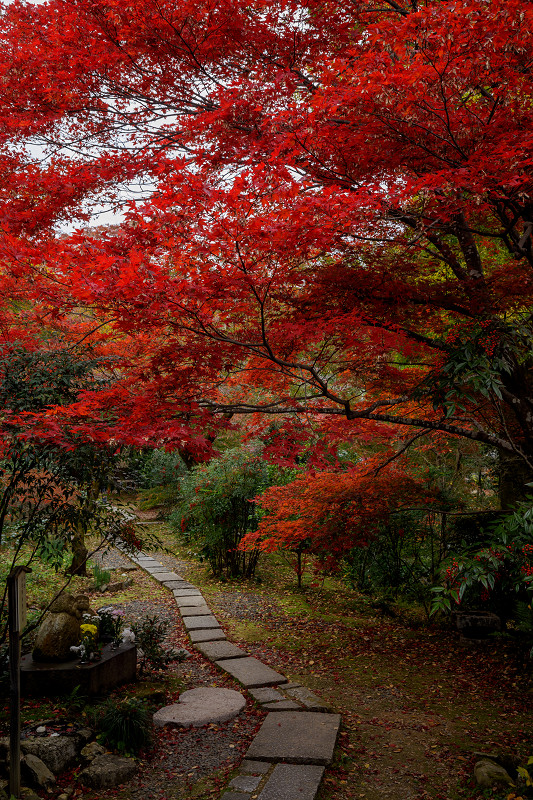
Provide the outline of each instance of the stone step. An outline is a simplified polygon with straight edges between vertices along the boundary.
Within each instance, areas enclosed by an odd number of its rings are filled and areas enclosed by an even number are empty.
[[[163,580],[162,582],[164,586],[172,590],[188,589],[195,588],[189,583],[182,580],[178,578],[178,579]],[[159,581],[159,576],[155,576]]]
[[[287,711],[297,711],[301,710],[301,706],[297,705],[299,704],[294,701],[286,700],[281,700],[281,701],[262,704],[263,710],[268,711],[278,712]]]
[[[245,708],[246,702],[242,694],[234,690],[212,687],[203,687],[186,691],[180,695],[178,703],[162,708],[153,715],[153,722],[156,727],[174,726],[181,727],[200,727],[207,724],[227,721],[234,718]]]
[[[187,608],[200,607],[206,604],[204,597],[199,593],[192,595],[178,596],[177,598],[174,592],[175,599],[177,604],[180,609]]]
[[[173,582],[180,584],[181,582],[180,576],[172,572],[167,571],[169,570],[159,572],[157,571],[149,570],[150,574],[158,581],[162,583]]]
[[[288,764],[306,764],[326,766],[331,762],[341,720],[340,714],[326,714],[318,712],[299,711],[269,712],[246,754],[246,759],[275,762],[282,761]]]
[[[172,590],[175,598],[188,597],[200,597],[201,593],[196,589],[185,589],[180,588]]]
[[[201,616],[212,615],[212,611],[208,606],[204,604],[205,605],[193,606],[189,606],[181,608],[179,610],[182,617],[197,616]]]
[[[151,563],[153,564],[148,563],[146,564],[142,564],[143,568],[151,574],[164,573],[168,573],[169,572],[168,568],[157,562]]]
[[[221,628],[212,628],[214,629],[202,630],[193,630],[189,632],[189,637],[192,643],[195,644],[202,642],[220,641],[226,639],[224,632]]]
[[[219,667],[227,672],[238,681],[246,688],[264,687],[273,686],[287,682],[287,678],[253,657],[248,657],[219,661],[216,662]]]
[[[324,701],[304,686],[298,686],[296,687],[284,687],[284,692],[292,699],[304,705],[307,710],[312,711],[321,711],[327,713],[332,713],[331,707]]]
[[[214,629],[221,628],[216,618],[212,614],[204,616],[197,616],[183,617],[182,620],[187,631],[191,631],[203,629]]]
[[[196,649],[198,650],[210,660],[215,661],[238,658],[244,658],[248,657],[248,654],[232,643],[227,641],[222,641],[220,642],[209,642],[197,644]]]
[[[277,764],[262,790],[257,796],[257,800],[315,800],[324,772],[324,766],[284,764]]]

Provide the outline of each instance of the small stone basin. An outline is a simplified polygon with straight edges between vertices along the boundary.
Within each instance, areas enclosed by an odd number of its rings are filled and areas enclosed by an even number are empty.
[[[89,664],[81,664],[79,659],[58,663],[34,662],[30,653],[21,659],[21,694],[38,696],[49,695],[66,695],[79,686],[83,693],[89,695],[99,695],[119,685],[136,680],[136,646],[132,644],[122,644],[116,650],[109,644],[103,647],[101,659]]]

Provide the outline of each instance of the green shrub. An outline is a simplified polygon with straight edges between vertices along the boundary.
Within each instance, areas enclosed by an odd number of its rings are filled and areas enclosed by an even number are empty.
[[[180,482],[181,502],[170,520],[180,532],[183,539],[197,549],[201,558],[207,560],[215,576],[233,577],[237,576],[252,577],[258,560],[258,551],[243,552],[238,549],[243,536],[257,528],[258,520],[254,498],[270,484],[270,469],[257,452],[250,448],[241,447],[228,450],[222,455],[206,464],[198,465]]]
[[[154,670],[166,669],[170,662],[183,660],[183,652],[165,646],[164,642],[170,626],[168,622],[158,619],[157,615],[144,617],[140,622],[131,626],[135,636],[135,643],[142,652],[140,656],[139,669],[141,676],[147,667]]]
[[[180,479],[186,473],[187,469],[180,455],[176,452],[170,452],[160,449],[152,451],[146,455],[142,471],[143,475],[143,485],[145,489],[157,487],[170,486],[177,487]]]
[[[100,743],[122,754],[135,755],[150,745],[152,736],[151,718],[148,708],[140,701],[134,698],[118,701],[111,697],[107,702],[95,710],[94,717],[94,724],[98,732],[96,737]]]
[[[93,571],[93,576],[96,589],[99,590],[104,586],[108,585],[111,581],[112,575],[110,571],[104,569],[98,564],[94,564],[92,571]]]

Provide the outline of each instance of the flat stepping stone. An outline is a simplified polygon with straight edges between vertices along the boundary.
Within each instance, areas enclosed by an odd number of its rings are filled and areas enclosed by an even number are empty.
[[[238,775],[230,781],[229,786],[230,789],[234,789],[241,792],[251,793],[257,788],[262,779],[262,776],[253,776],[248,774],[246,775]]]
[[[163,581],[164,585],[173,590],[186,589],[196,588],[189,583],[179,578],[175,579],[167,580]]]
[[[285,693],[291,698],[298,701],[304,705],[307,710],[314,711],[320,711],[328,713],[332,711],[331,707],[315,694],[305,687],[301,686],[300,687],[288,688],[284,688]]]
[[[220,628],[213,628],[215,629],[201,630],[202,629],[194,630],[189,632],[189,637],[192,643],[195,644],[203,642],[208,642],[212,641],[225,640],[226,638],[224,631]]]
[[[227,641],[222,641],[218,642],[208,642],[198,644],[196,649],[198,650],[210,660],[214,662],[221,660],[248,657],[248,654],[232,643]]]
[[[269,777],[263,789],[258,796],[258,800],[296,800],[315,800],[324,772],[324,767],[320,766],[306,765],[278,764]]]
[[[180,582],[179,576],[174,573],[166,571],[164,572],[159,572],[149,571],[155,579],[162,583],[173,582]]]
[[[272,768],[272,764],[268,762],[254,761],[250,761],[245,759],[240,766],[240,772],[255,775],[261,775],[265,774]]]
[[[200,607],[206,604],[204,597],[199,593],[195,595],[189,595],[177,597],[174,592],[176,603],[180,609],[188,607]]]
[[[309,764],[325,766],[331,762],[341,720],[340,714],[326,714],[318,712],[298,711],[288,711],[269,713],[246,754],[246,759],[276,762],[281,761],[290,764]]]
[[[174,590],[173,589],[173,593],[175,598],[190,597],[196,596],[197,597],[201,597],[201,593],[196,589],[192,589],[184,588],[186,589],[179,588]]]
[[[279,712],[282,711],[298,711],[303,709],[297,702],[290,700],[280,700],[282,701],[273,702],[262,704],[263,709],[267,711]]]
[[[258,660],[252,657],[218,661],[216,664],[231,675],[246,688],[273,686],[287,682],[287,678],[264,664]]]
[[[182,617],[209,615],[212,615],[212,611],[208,606],[204,604],[205,605],[183,607],[179,609]]]
[[[191,631],[203,629],[212,629],[221,628],[216,618],[212,614],[204,616],[198,615],[181,618],[187,631]]]
[[[286,699],[284,695],[280,691],[273,688],[250,688],[250,693],[258,703],[277,702]]]
[[[227,721],[235,717],[245,708],[246,702],[242,694],[234,690],[219,688],[199,688],[183,692],[180,696],[178,703],[162,708],[153,715],[153,720],[156,727],[172,726],[183,727],[200,727],[207,724]]]

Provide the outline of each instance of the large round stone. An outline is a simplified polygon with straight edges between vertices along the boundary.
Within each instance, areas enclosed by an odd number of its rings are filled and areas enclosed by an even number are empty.
[[[33,661],[52,662],[63,662],[77,657],[70,650],[71,646],[78,645],[80,640],[80,620],[68,613],[52,613],[48,612],[45,616],[37,635],[33,652]]]
[[[242,694],[234,690],[219,688],[200,688],[186,691],[181,694],[178,703],[162,708],[154,714],[153,720],[156,727],[172,726],[187,727],[199,727],[211,723],[223,722],[235,717],[244,709],[246,702]]]

